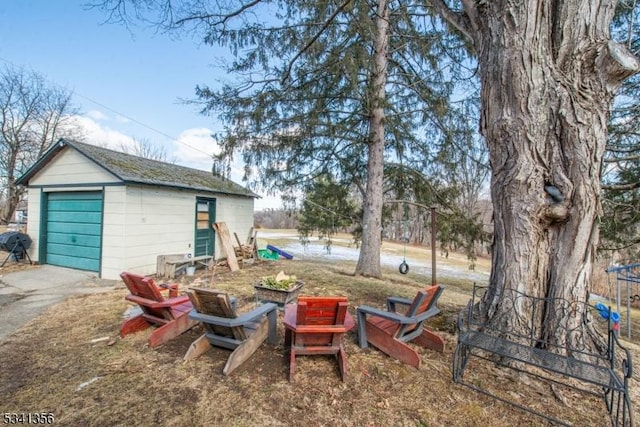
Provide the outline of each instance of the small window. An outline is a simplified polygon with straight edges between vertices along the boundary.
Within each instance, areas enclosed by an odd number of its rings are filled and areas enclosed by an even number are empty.
[[[197,230],[209,229],[209,209],[207,203],[197,203]]]

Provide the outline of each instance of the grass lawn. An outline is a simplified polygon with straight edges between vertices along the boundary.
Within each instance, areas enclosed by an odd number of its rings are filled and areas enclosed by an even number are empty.
[[[543,420],[453,383],[451,379],[451,362],[456,340],[455,325],[457,314],[469,299],[469,283],[453,281],[448,283],[442,279],[446,288],[439,303],[442,313],[428,323],[447,344],[444,353],[420,350],[424,365],[418,370],[402,364],[375,349],[362,350],[358,347],[356,329],[346,335],[348,370],[346,382],[340,380],[336,360],[329,356],[298,357],[295,382],[287,381],[288,368],[281,315],[278,324],[279,341],[277,346],[263,345],[244,365],[227,378],[221,372],[229,352],[213,348],[195,360],[185,363],[182,358],[190,344],[202,333],[198,326],[165,345],[151,350],[146,343],[150,331],[143,331],[120,339],[118,335],[124,312],[130,306],[123,298],[128,292],[122,283],[111,293],[74,297],[52,308],[0,343],[0,406],[3,412],[52,412],[59,425],[78,426],[157,426],[498,426],[545,425]],[[394,269],[386,269],[382,280],[352,276],[355,265],[352,261],[300,260],[258,261],[233,274],[224,268],[217,268],[212,278],[210,271],[199,270],[194,277],[180,277],[182,290],[189,286],[214,287],[238,297],[240,308],[248,310],[255,304],[253,284],[262,277],[282,270],[304,281],[303,295],[348,295],[351,315],[360,304],[382,307],[388,295],[411,297],[431,280],[413,275],[402,276]],[[478,384],[490,381],[507,395],[551,415],[568,420],[577,426],[608,425],[604,401],[563,389],[553,392],[549,386],[486,363],[471,366],[466,378]],[[631,395],[637,398],[638,381],[634,377]],[[633,345],[635,358],[638,346]]]

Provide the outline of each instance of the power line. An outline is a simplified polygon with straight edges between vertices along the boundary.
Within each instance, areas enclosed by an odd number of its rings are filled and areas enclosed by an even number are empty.
[[[141,126],[186,147],[211,157],[212,155],[200,149],[187,144],[168,134],[119,111],[108,106],[87,96],[77,92],[74,90],[72,93],[97,105],[105,109]],[[60,87],[65,87],[57,83],[47,76],[41,74],[42,77],[51,84]],[[19,66],[3,57],[0,56],[0,60],[14,67],[18,68]],[[132,138],[132,136],[126,135]]]

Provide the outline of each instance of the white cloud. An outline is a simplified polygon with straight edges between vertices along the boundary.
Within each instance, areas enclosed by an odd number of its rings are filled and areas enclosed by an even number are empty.
[[[91,117],[87,116],[74,116],[72,119],[75,125],[80,128],[86,142],[95,145],[116,150],[122,150],[123,147],[127,147],[132,148],[135,144],[134,138],[118,131],[110,128],[99,123]]]
[[[212,131],[206,127],[188,129],[182,132],[177,138],[175,145],[175,150],[172,154],[176,159],[179,164],[190,167],[203,170],[211,170],[212,164],[212,156],[220,151],[211,135]]]
[[[85,115],[94,120],[100,121],[104,121],[109,120],[109,117],[102,112],[98,110],[92,110],[88,112]]]
[[[117,115],[116,117],[116,121],[119,123],[125,123],[123,124],[129,123],[132,121],[126,117],[125,117],[121,115]]]
[[[180,165],[202,170],[211,170],[213,165],[213,156],[220,153],[220,149],[211,135],[212,131],[206,127],[188,129],[184,131],[179,135],[175,144],[176,149],[172,154]],[[241,183],[243,172],[243,164],[239,159],[235,159],[231,167],[231,175],[230,179],[237,183]]]
[[[268,209],[275,209],[282,208],[283,203],[280,196],[268,195],[259,199],[255,199],[254,206],[254,211],[258,211]]]

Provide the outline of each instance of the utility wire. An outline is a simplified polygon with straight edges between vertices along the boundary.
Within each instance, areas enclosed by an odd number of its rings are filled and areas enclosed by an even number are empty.
[[[123,113],[87,96],[79,93],[74,90],[72,94],[84,99],[120,116],[145,128],[152,131],[188,148],[206,155],[209,157],[213,158],[212,154],[206,152],[200,149],[185,143],[170,135],[147,124],[140,121],[129,115]],[[47,76],[40,74],[44,80],[48,81],[49,83],[58,87],[64,87],[51,79]],[[16,68],[22,68],[9,60],[0,56],[0,60]],[[132,138],[132,136],[126,135]]]
[[[303,201],[309,203],[315,206],[332,214],[332,215],[340,217],[351,220],[351,221],[360,222],[360,220],[356,218],[353,218],[337,212],[319,204],[314,202],[307,198]]]

